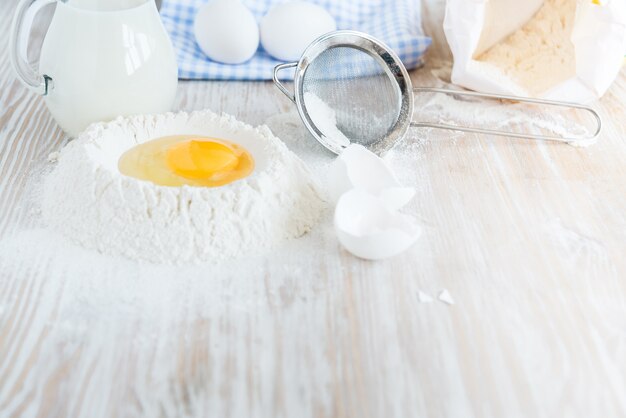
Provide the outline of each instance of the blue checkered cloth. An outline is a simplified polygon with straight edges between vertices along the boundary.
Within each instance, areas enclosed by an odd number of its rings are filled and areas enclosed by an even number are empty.
[[[337,20],[338,29],[358,30],[379,38],[395,51],[409,70],[420,65],[423,56],[431,42],[430,38],[424,36],[421,25],[421,13],[419,0],[310,0],[323,7]],[[268,80],[272,78],[273,68],[281,62],[272,58],[260,47],[254,57],[246,63],[235,65],[230,65],[214,62],[204,55],[196,43],[193,31],[193,23],[197,9],[207,0],[164,0],[161,10],[162,20],[170,36],[177,54],[180,79],[249,80]],[[259,21],[272,6],[285,0],[243,0]]]

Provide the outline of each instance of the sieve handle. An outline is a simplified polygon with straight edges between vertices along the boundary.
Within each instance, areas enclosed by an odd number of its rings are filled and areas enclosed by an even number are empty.
[[[287,63],[278,65],[274,68],[273,81],[280,91],[288,97],[291,101],[295,103],[295,97],[294,93],[290,92],[280,81],[278,77],[279,72],[286,69],[297,67],[298,62]]]
[[[515,101],[525,103],[539,104],[543,105],[579,109],[589,112],[595,119],[597,123],[597,129],[591,136],[585,137],[548,136],[487,129],[426,122],[411,122],[411,127],[425,127],[475,133],[497,135],[518,138],[522,138],[573,143],[580,141],[588,141],[596,139],[599,135],[602,129],[602,120],[599,114],[591,107],[575,103],[555,101],[505,95],[498,95],[438,88],[424,87],[413,88],[413,92],[427,92],[486,98],[491,99],[501,99]]]

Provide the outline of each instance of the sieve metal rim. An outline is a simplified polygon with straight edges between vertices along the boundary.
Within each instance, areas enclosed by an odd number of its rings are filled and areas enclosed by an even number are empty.
[[[395,123],[386,135],[368,146],[371,151],[379,155],[383,155],[405,136],[410,127],[414,104],[413,99],[413,90],[409,74],[401,60],[393,50],[379,40],[367,34],[361,32],[348,30],[330,32],[320,37],[310,44],[303,53],[299,61],[278,65],[274,71],[274,82],[284,94],[294,102],[300,117],[308,130],[318,142],[335,154],[339,154],[343,151],[344,147],[329,139],[320,131],[312,120],[306,108],[304,97],[304,82],[307,70],[313,61],[322,53],[332,48],[344,47],[356,49],[366,53],[377,61],[385,71],[389,78],[395,82],[399,89],[401,97],[401,104],[399,116]],[[294,80],[294,93],[290,93],[278,79],[278,74],[282,69],[295,68]]]

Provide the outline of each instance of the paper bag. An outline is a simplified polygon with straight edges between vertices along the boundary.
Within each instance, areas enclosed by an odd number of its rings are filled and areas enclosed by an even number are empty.
[[[602,96],[619,73],[626,50],[626,0],[570,0],[575,11],[572,15],[573,25],[568,36],[571,43],[571,70],[566,77],[555,82],[540,92],[534,92],[505,70],[481,59],[484,53],[507,39],[530,22],[544,6],[547,0],[447,0],[444,24],[444,30],[454,58],[452,82],[472,90],[490,93],[526,96],[585,103],[592,101]],[[547,66],[546,71],[552,70]]]

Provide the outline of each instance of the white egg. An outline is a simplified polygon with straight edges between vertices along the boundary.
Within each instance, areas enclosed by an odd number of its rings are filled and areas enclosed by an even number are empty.
[[[228,64],[240,64],[252,58],[258,48],[259,42],[259,29],[254,15],[238,0],[213,0],[200,7],[196,15],[194,25],[194,32],[196,40],[202,51],[212,60]]]
[[[414,218],[391,209],[378,197],[372,195],[362,190],[352,189],[342,195],[336,207],[334,219],[335,230],[339,241],[349,252],[360,258],[371,260],[379,260],[395,256],[406,250],[415,243],[421,233],[421,229]]]
[[[301,55],[309,44],[323,34],[336,30],[336,23],[333,17],[322,7],[302,1],[292,1],[274,6],[261,21],[260,28],[262,46],[270,55],[279,60],[288,61],[294,61],[299,59]]]
[[[391,209],[398,209],[406,205],[413,197],[416,191],[412,188],[402,186],[384,160],[360,144],[351,144],[342,152],[330,166],[328,175],[329,179],[328,191],[332,201],[337,202],[341,195],[351,189],[356,188],[378,197]]]

